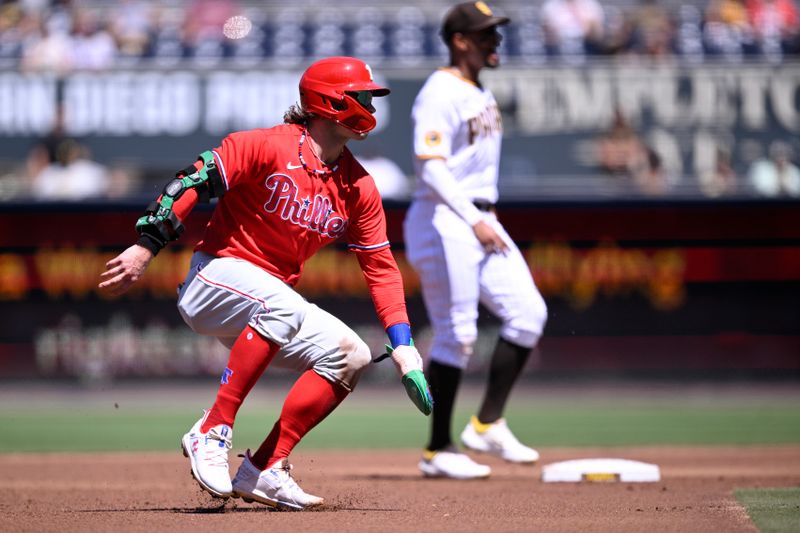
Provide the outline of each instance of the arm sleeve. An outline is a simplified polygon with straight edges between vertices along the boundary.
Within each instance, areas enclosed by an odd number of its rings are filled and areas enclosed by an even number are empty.
[[[482,219],[482,214],[472,202],[462,191],[443,159],[436,158],[422,161],[421,166],[420,177],[440,198],[445,203],[471,226],[475,224]]]
[[[472,203],[471,199],[465,194],[446,163],[452,155],[452,141],[462,124],[461,118],[453,102],[440,97],[441,91],[423,90],[415,102],[412,114],[414,126],[414,153],[417,160],[416,164],[420,180],[433,190],[439,198],[471,226],[483,218],[481,213]]]
[[[402,277],[390,249],[386,231],[386,220],[379,194],[371,177],[367,175],[363,169],[358,169],[365,176],[358,180],[360,185],[356,190],[355,209],[347,229],[348,248],[356,254],[371,295],[377,314],[385,329],[392,325],[402,322],[408,323]]]
[[[385,330],[396,323],[409,323],[406,307],[402,277],[389,247],[385,247],[378,250],[362,251],[356,254],[369,289],[379,319]]]

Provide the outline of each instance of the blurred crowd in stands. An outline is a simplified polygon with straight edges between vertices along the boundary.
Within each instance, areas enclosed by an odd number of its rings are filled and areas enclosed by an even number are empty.
[[[85,0],[1,0],[0,5],[0,60],[31,70],[98,69],[147,61],[168,65],[200,59],[207,66],[229,58],[240,62],[285,61],[332,55],[354,55],[375,63],[394,61],[411,64],[441,57],[446,53],[438,34],[442,12],[450,5],[445,2],[368,2],[349,0],[332,5],[234,0],[121,0],[113,3]],[[591,56],[644,55],[654,57],[682,56],[693,59],[718,55],[733,60],[762,56],[773,60],[800,53],[800,21],[795,0],[697,0],[659,2],[654,0],[600,2],[596,0],[560,0],[526,1],[495,1],[496,8],[512,17],[512,23],[503,28],[502,53],[512,62],[580,61]]]
[[[246,0],[121,0],[114,2],[86,0],[0,0],[0,70],[65,74],[114,68],[153,67],[213,68],[218,65],[298,65],[320,56],[355,55],[376,65],[427,68],[444,62],[447,52],[438,34],[441,16],[451,3],[344,0],[334,5],[298,0],[292,4]],[[504,63],[520,65],[577,65],[598,58],[617,60],[644,58],[649,61],[795,62],[800,59],[800,18],[795,0],[617,0],[609,3],[592,0],[491,1],[496,10],[513,18],[511,24],[501,27]],[[137,168],[106,168],[93,161],[86,147],[65,133],[57,117],[51,133],[34,145],[26,159],[25,180],[0,180],[0,199],[26,196],[43,199],[122,198],[137,188]],[[594,165],[605,175],[644,196],[668,195],[679,179],[668,165],[671,159],[646,142],[619,110],[608,128],[593,144]],[[754,158],[745,176],[732,170],[730,153],[718,146],[706,171],[694,178],[702,195],[717,197],[741,194],[800,197],[800,172],[795,164],[797,144],[774,139],[762,158]],[[376,153],[364,153],[364,164],[375,176],[386,198],[407,199],[411,187],[397,164]]]
[[[746,176],[738,176],[731,163],[731,155],[723,146],[715,146],[709,167],[697,177],[697,187],[702,195],[711,198],[742,195],[755,196],[766,198],[787,197],[800,198],[800,168],[792,162],[797,155],[789,142],[777,138],[770,143],[766,153],[754,159],[747,170]],[[616,110],[611,126],[596,140],[594,157],[602,172],[621,182],[622,188],[636,192],[644,197],[656,197],[668,195],[674,190],[680,177],[665,164],[663,158],[653,146],[647,143],[629,122],[621,111]]]
[[[59,106],[54,123],[49,133],[34,143],[27,155],[24,171],[13,180],[0,180],[0,201],[4,196],[29,198],[34,200],[59,201],[79,201],[103,198],[108,199],[122,199],[134,193],[138,185],[140,176],[137,169],[116,165],[108,167],[94,160],[88,147],[78,139],[68,134],[64,125],[64,109]],[[7,190],[10,184],[16,190]]]

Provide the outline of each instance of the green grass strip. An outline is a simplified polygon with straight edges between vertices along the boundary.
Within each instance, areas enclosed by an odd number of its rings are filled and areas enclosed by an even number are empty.
[[[758,528],[761,533],[787,533],[800,531],[800,486],[790,488],[748,489],[735,490],[735,496],[746,509],[748,514]]]
[[[511,409],[507,417],[511,428],[522,441],[540,447],[563,446],[731,445],[800,444],[800,410],[788,407],[764,406],[749,408],[730,406],[671,406],[605,406],[601,405]],[[180,437],[199,417],[199,409],[183,407],[163,409],[87,407],[74,407],[7,411],[0,410],[0,452],[132,451],[177,449]],[[429,421],[408,402],[374,406],[362,404],[344,405],[312,431],[300,445],[307,448],[420,448],[426,441]],[[240,449],[257,446],[272,426],[278,414],[278,406],[250,407],[244,405],[237,418],[234,447]],[[472,413],[463,409],[456,412],[453,427],[456,438]]]

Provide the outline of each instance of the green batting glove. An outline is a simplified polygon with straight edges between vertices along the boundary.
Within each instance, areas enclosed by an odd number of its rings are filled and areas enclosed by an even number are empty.
[[[401,381],[405,388],[408,396],[414,404],[423,414],[427,416],[431,414],[433,407],[433,401],[426,378],[421,370],[412,370],[403,376]]]
[[[399,353],[392,355],[395,350],[390,345],[386,345],[387,352],[386,356],[391,356],[401,376],[401,381],[405,389],[408,396],[412,402],[424,415],[428,416],[432,412],[433,406],[433,401],[427,381],[422,371],[422,358],[414,347],[412,342],[410,346],[397,347],[403,349],[403,356]]]

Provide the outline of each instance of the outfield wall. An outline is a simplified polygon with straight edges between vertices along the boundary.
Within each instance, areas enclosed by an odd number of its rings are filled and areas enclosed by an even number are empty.
[[[528,369],[539,376],[597,374],[783,376],[800,376],[800,204],[787,201],[675,201],[595,203],[504,203],[498,214],[522,249],[551,311],[544,338]],[[211,211],[200,208],[191,215],[183,239],[159,254],[135,290],[120,299],[107,299],[94,288],[105,261],[136,239],[133,226],[142,206],[130,204],[4,204],[0,210],[0,377],[78,377],[92,379],[139,376],[193,376],[219,373],[227,354],[216,341],[195,335],[182,323],[175,307],[176,287],[183,278],[192,249]],[[385,341],[355,259],[343,247],[331,246],[309,262],[299,290],[352,325],[377,352]],[[390,237],[406,283],[410,313],[423,354],[431,339],[416,277],[404,258],[401,227],[406,204],[386,203]],[[483,370],[498,324],[482,312],[480,345],[469,371]]]

